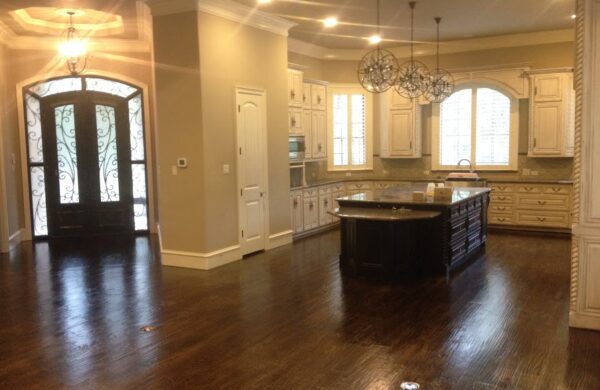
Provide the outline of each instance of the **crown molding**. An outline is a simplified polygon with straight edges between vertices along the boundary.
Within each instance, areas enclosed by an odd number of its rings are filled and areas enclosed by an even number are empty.
[[[194,11],[202,12],[263,30],[287,37],[289,29],[297,24],[288,20],[244,5],[230,0],[145,0],[151,10],[153,16],[159,16],[178,13]]]
[[[575,41],[574,29],[564,29],[562,30],[555,30],[525,33],[511,34],[488,37],[466,39],[440,42],[440,54],[447,54],[514,47],[530,46]],[[288,42],[288,50],[294,53],[304,55],[323,60],[353,61],[360,60],[367,50],[339,49],[330,49],[309,43],[290,38]],[[428,44],[417,44],[414,48],[416,57],[435,55],[435,44]],[[397,58],[410,58],[410,47],[397,47],[389,49]]]

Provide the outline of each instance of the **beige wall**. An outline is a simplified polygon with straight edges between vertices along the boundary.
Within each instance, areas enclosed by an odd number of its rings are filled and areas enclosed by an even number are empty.
[[[238,211],[235,96],[235,86],[257,87],[265,90],[267,99],[268,161],[268,199],[270,234],[290,229],[289,198],[289,171],[287,165],[287,41],[285,37],[253,28],[200,12],[188,12],[172,15],[154,17],[154,47],[157,66],[156,71],[158,162],[160,167],[159,200],[163,248],[171,250],[206,253],[238,244]],[[180,171],[177,176],[171,175],[171,167],[177,157],[189,157],[189,168]],[[230,164],[231,173],[223,175],[222,164]]]
[[[237,157],[235,147],[236,141],[235,86],[257,87],[265,90],[267,99],[268,163],[268,199],[270,234],[290,230],[289,195],[289,176],[287,148],[287,39],[283,36],[246,26],[204,13],[198,13],[200,53],[204,147],[203,151],[205,186],[205,212],[200,222],[205,223],[207,246],[205,250],[213,250],[236,244],[238,240],[238,204],[236,163]],[[228,163],[232,168],[232,173],[227,175],[222,174],[222,165]]]
[[[574,42],[561,43],[447,54],[441,56],[440,61],[442,67],[452,70],[460,70],[472,68],[528,66],[534,69],[574,67]],[[422,122],[423,126],[423,158],[407,160],[391,159],[381,159],[377,156],[379,152],[379,125],[378,116],[374,115],[374,168],[372,172],[362,173],[352,173],[353,178],[391,178],[395,177],[410,178],[440,178],[445,176],[445,172],[431,172],[431,106],[426,104],[423,108]],[[524,99],[519,102],[520,121],[519,126],[519,172],[492,173],[488,172],[484,176],[515,178],[522,176],[523,168],[538,171],[538,178],[549,178],[570,179],[572,172],[572,158],[548,159],[532,159],[527,157],[528,137],[528,99]],[[322,60],[317,65],[318,73],[322,75],[324,80],[334,83],[357,83],[356,72],[358,61],[330,61]],[[307,172],[308,181],[323,179],[346,177],[344,172],[328,172],[326,163],[310,163]],[[295,62],[308,67],[307,72],[311,71],[315,59],[299,55],[294,57]],[[435,56],[418,57],[418,59],[430,67],[435,66]],[[374,109],[377,113],[379,109],[378,99],[374,99]]]

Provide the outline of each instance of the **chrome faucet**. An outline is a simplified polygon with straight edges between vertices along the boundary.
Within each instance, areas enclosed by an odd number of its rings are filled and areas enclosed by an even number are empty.
[[[460,168],[461,167],[461,163],[464,161],[468,162],[469,166],[469,170],[472,174],[474,171],[473,166],[470,160],[468,159],[463,159],[459,160],[456,166],[456,168]]]

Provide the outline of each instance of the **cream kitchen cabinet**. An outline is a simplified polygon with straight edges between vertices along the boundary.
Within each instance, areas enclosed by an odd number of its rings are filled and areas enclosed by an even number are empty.
[[[292,229],[295,234],[303,231],[304,229],[303,200],[302,191],[292,191],[290,195],[290,202],[292,225]]]
[[[327,155],[327,144],[326,121],[326,112],[324,111],[311,110],[310,148],[310,154],[312,159],[324,159]]]
[[[305,159],[311,159],[312,157],[312,126],[311,122],[312,120],[311,110],[307,109],[302,109],[302,122],[303,134],[305,138]]]
[[[288,110],[288,118],[289,134],[298,135],[304,135],[303,111],[301,108],[289,107]]]
[[[304,231],[316,228],[319,226],[319,209],[318,194],[318,190],[314,188],[310,189],[304,190],[303,195],[303,213]]]
[[[303,103],[302,108],[310,110],[312,107],[311,103],[312,101],[311,84],[305,83],[303,84],[303,88],[302,101]]]
[[[421,107],[417,100],[405,99],[392,90],[390,90],[385,93],[380,95],[380,156],[383,158],[418,158],[422,157],[421,143],[422,139],[421,118]]]
[[[572,71],[546,73],[542,72],[530,72],[531,86],[530,96],[529,157],[572,157],[574,142],[574,96]]]
[[[318,196],[319,198],[319,226],[325,226],[330,224],[333,222],[332,215],[328,213],[333,210],[332,192],[330,186],[320,187]]]
[[[348,183],[346,187],[347,191],[346,191],[348,196],[353,195],[367,191],[372,190],[373,188],[373,183],[371,182],[350,182],[352,183]]]
[[[311,84],[311,107],[313,110],[317,110],[326,111],[326,86],[315,84]]]
[[[303,104],[302,98],[303,92],[303,72],[296,70],[288,69],[288,106],[301,108]]]
[[[524,183],[491,183],[492,190],[488,212],[488,223],[492,226],[497,225],[533,229],[543,228],[548,229],[559,229],[564,232],[570,229],[571,185],[567,184],[525,184]]]

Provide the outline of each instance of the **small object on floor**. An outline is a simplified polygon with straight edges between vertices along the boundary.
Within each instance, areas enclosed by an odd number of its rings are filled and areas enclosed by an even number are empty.
[[[152,332],[158,329],[157,328],[156,326],[145,326],[141,328],[142,331],[147,332]]]
[[[400,388],[403,390],[416,390],[420,389],[420,385],[418,383],[414,382],[403,382],[402,384],[401,382]]]

